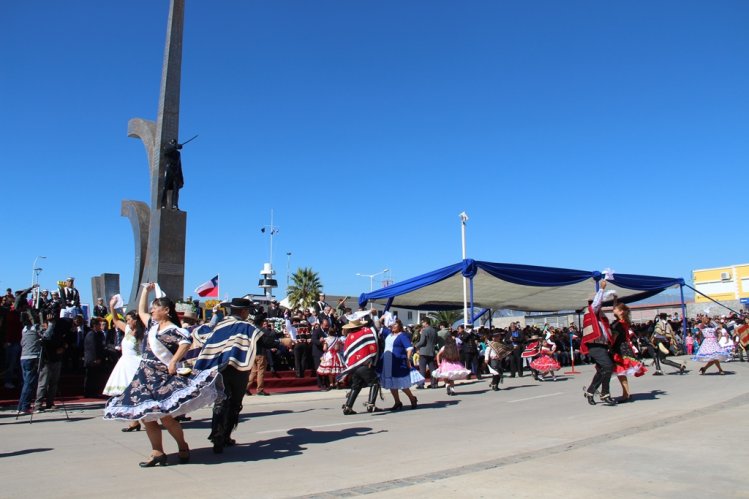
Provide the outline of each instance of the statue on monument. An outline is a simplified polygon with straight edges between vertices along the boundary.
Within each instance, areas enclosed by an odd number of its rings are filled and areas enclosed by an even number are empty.
[[[161,151],[164,167],[164,182],[161,199],[161,208],[165,210],[167,202],[167,191],[171,191],[171,209],[178,210],[179,191],[184,185],[184,180],[182,170],[180,149],[184,146],[178,143],[176,139],[171,139],[163,146]]]

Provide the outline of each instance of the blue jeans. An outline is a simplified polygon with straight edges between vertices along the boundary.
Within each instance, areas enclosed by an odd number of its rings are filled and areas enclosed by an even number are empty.
[[[24,411],[29,409],[33,398],[36,394],[39,370],[39,359],[21,359],[21,365],[23,380],[23,386],[19,400],[18,411]]]

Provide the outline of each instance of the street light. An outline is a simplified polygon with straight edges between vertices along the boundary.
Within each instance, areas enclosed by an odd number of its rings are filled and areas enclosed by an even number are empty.
[[[462,257],[465,262],[466,256],[466,223],[469,218],[465,211],[458,214],[461,221],[462,247]],[[463,280],[463,287],[464,309],[464,325],[468,325],[468,279],[464,275]]]
[[[387,268],[379,272],[372,274],[367,274],[357,273],[354,275],[364,277],[369,277],[370,281],[370,292],[374,291],[373,290],[373,281],[374,277],[385,273],[389,271],[389,269]]]
[[[32,268],[32,287],[38,283],[38,278],[39,274],[43,269],[36,266],[39,259],[46,259],[46,256],[37,256],[34,261]],[[38,289],[36,293],[35,303],[35,307],[38,308],[39,304],[39,294]]]
[[[38,275],[37,271],[41,271],[42,269],[41,268],[37,268],[37,262],[40,258],[42,259],[46,259],[46,256],[37,256],[34,261],[33,265],[32,266],[32,286],[34,285],[36,281],[35,280]]]

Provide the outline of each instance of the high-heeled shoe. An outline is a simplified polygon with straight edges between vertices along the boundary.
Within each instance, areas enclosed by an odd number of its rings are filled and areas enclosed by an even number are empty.
[[[122,432],[128,432],[139,431],[141,430],[141,426],[139,422],[137,425],[133,426],[129,426],[121,429]]]
[[[706,368],[704,367],[699,369],[700,375],[704,375],[706,371]]]
[[[398,411],[402,409],[403,405],[400,401],[396,403],[395,403],[393,407],[390,408],[390,411]]]
[[[167,454],[160,454],[162,455],[154,456],[152,455],[150,460],[146,462],[140,462],[139,465],[141,468],[145,468],[159,466],[167,466]]]
[[[411,402],[411,409],[416,409],[418,401],[416,397],[415,396]]]
[[[190,452],[189,448],[185,449],[180,449],[178,452],[179,463],[182,464],[188,464],[190,460]]]

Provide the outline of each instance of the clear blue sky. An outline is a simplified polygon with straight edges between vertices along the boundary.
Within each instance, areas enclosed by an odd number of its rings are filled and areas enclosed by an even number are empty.
[[[749,243],[745,223],[746,168],[749,155],[749,3],[744,1],[640,1],[621,3],[582,1],[212,1],[187,0],[181,99],[181,140],[200,134],[182,153],[186,181],[180,205],[188,214],[186,291],[220,272],[223,296],[260,291],[256,286],[263,263],[269,260],[269,240],[260,230],[275,212],[274,264],[280,284],[285,284],[288,251],[292,270],[307,266],[318,272],[327,293],[357,295],[369,289],[369,279],[355,276],[390,268],[396,282],[461,260],[459,212],[468,212],[468,256],[482,260],[680,277],[690,280],[692,269],[746,262]],[[125,135],[129,118],[156,119],[168,0],[58,2],[49,0],[0,3],[0,194],[5,210],[0,260],[0,288],[28,286],[34,257],[44,254],[42,287],[74,274],[85,301],[90,299],[90,277],[105,272],[120,273],[123,293],[129,293],[134,254],[130,223],[119,215],[121,199],[149,200],[147,166],[142,143]]]

